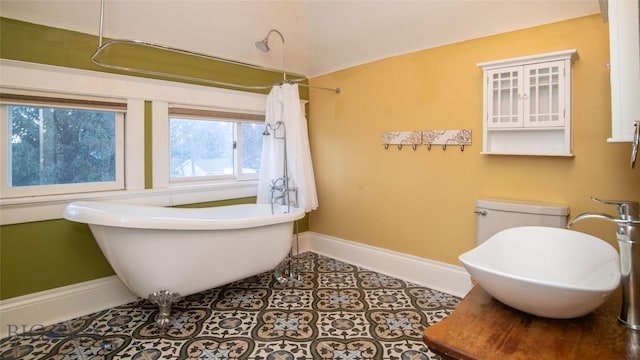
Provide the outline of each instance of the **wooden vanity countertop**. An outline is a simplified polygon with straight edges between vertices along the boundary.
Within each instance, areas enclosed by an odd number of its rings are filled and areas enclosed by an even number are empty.
[[[428,347],[446,358],[463,360],[496,359],[522,360],[593,359],[603,360],[640,359],[640,330],[633,330],[623,326],[617,320],[620,311],[621,299],[619,288],[607,302],[590,314],[576,319],[548,319],[527,314],[509,307],[496,300],[480,287],[476,285],[461,302],[452,314],[440,322],[427,328],[424,332],[423,339]]]

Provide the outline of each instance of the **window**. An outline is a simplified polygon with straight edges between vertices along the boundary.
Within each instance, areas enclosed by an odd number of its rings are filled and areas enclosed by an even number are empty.
[[[2,197],[7,198],[124,189],[123,150],[124,104],[104,106],[108,103],[102,102],[2,94],[1,114],[3,147],[2,172]]]
[[[169,169],[171,182],[199,181],[221,179],[235,179],[240,180],[257,179],[260,166],[264,119],[263,115],[258,115],[180,108],[169,108],[169,134],[170,162]]]
[[[169,206],[250,197],[257,194],[256,181],[235,181],[256,176],[258,158],[247,151],[246,128],[252,128],[257,135],[263,131],[266,95],[141,78],[0,59],[2,82],[0,89],[0,214],[0,225],[59,219],[69,201],[80,200],[110,200]],[[109,176],[95,181],[96,173],[85,172],[82,180],[60,180],[58,184],[47,184],[20,186],[9,176],[13,166],[27,162],[19,156],[12,157],[11,147],[10,106],[63,110],[113,113],[115,117],[115,182]],[[191,113],[170,115],[185,119],[204,119],[192,112],[195,104],[206,104],[208,120],[234,122],[235,130],[244,132],[235,139],[237,148],[234,152],[234,179],[219,181],[184,182],[170,183],[169,104],[188,104]],[[103,156],[89,150],[87,158],[95,161]],[[58,147],[54,153],[57,161],[62,153]],[[22,137],[14,136],[13,142],[23,141]],[[86,164],[78,167],[84,169],[90,168]],[[214,113],[210,109],[225,110]],[[72,156],[79,153],[71,150]],[[240,160],[244,165],[235,165]],[[77,117],[78,124],[84,122]],[[40,166],[39,157],[35,162]]]

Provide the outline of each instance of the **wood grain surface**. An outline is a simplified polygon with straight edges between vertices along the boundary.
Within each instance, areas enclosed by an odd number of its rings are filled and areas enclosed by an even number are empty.
[[[616,291],[605,304],[588,315],[574,319],[548,319],[527,314],[507,306],[494,299],[480,287],[476,285],[468,294],[449,317],[425,330],[423,338],[426,345],[446,358],[471,360],[486,359],[507,359],[511,360],[530,359],[542,360],[573,359],[613,359],[640,359],[640,331],[630,329],[621,325],[617,320],[620,310],[620,290]]]

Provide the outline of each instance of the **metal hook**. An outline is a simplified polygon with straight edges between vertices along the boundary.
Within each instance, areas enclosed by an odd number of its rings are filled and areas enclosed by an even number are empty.
[[[442,145],[442,150],[445,151],[446,151],[446,149],[447,145],[445,144]]]
[[[466,145],[462,144],[464,145],[460,145],[460,148],[461,152],[464,152],[464,146]]]
[[[386,151],[389,147],[389,144],[384,144],[384,147]]]
[[[415,143],[412,147],[414,151],[416,150],[418,145],[416,144]]]
[[[402,150],[403,145],[401,144],[398,145],[398,150]]]
[[[428,151],[431,151],[432,144],[430,142],[427,146]]]

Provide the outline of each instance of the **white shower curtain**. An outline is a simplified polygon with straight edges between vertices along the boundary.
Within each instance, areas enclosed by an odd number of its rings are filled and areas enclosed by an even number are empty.
[[[284,84],[273,87],[267,99],[266,117],[265,121],[273,127],[271,135],[263,137],[262,155],[257,199],[257,203],[271,203],[271,193],[270,189],[272,181],[283,176],[284,140],[276,139],[274,133],[281,137],[285,134],[283,128],[275,130],[276,122],[280,121],[284,123],[286,131],[286,141],[288,162],[289,186],[298,188],[298,205],[308,212],[317,208],[318,204],[316,189],[309,144],[306,119],[301,106],[297,84]],[[294,198],[293,191],[290,198]]]

